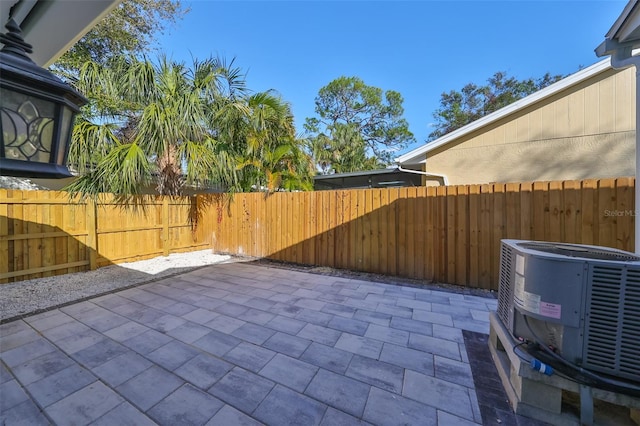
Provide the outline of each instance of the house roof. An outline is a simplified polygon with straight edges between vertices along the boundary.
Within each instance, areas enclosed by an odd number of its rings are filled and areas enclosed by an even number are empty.
[[[507,116],[523,109],[542,100],[550,97],[574,85],[612,68],[609,59],[605,59],[579,71],[551,85],[513,103],[445,135],[396,158],[395,161],[401,165],[407,165],[425,163],[427,153],[447,144],[457,140],[462,137],[483,127],[491,124]]]
[[[4,26],[11,17],[20,25],[25,41],[33,45],[34,52],[29,57],[37,64],[45,67],[51,64],[65,52],[111,10],[119,4],[121,0],[91,0],[79,1],[57,0],[0,0],[0,21],[2,28],[0,32],[5,32]]]
[[[636,42],[640,42],[640,2],[637,0],[630,0],[605,37],[608,39],[614,39],[621,43]]]
[[[596,55],[600,57],[611,55],[613,60],[617,62],[630,58],[633,54],[632,49],[640,47],[640,0],[630,0],[605,37],[605,39],[595,50]]]

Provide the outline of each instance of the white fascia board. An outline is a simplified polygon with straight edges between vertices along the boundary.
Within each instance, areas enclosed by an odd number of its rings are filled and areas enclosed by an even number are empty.
[[[573,74],[551,85],[494,112],[447,134],[437,139],[396,158],[394,162],[404,165],[425,163],[425,155],[429,152],[457,139],[503,118],[522,109],[562,91],[572,86],[611,68],[609,59],[605,59]]]

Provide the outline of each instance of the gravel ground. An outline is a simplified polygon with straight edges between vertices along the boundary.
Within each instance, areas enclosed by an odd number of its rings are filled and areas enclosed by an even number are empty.
[[[140,261],[108,266],[92,271],[61,275],[6,284],[0,284],[0,321],[10,319],[45,310],[49,308],[126,287],[189,271],[199,267],[229,261],[233,258],[229,256],[215,255],[209,250],[202,250],[193,252],[172,254],[167,257],[161,257]]]

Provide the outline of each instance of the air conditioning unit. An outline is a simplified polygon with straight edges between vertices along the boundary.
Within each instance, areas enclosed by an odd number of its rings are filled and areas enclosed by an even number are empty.
[[[640,257],[632,253],[605,247],[546,242],[515,240],[502,240],[500,266],[498,305],[497,315],[514,337],[534,341],[555,348],[556,353],[566,360],[587,370],[601,373],[618,378],[640,382]]]

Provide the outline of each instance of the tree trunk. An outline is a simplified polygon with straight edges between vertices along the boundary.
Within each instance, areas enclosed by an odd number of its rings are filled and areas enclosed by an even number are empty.
[[[182,195],[182,190],[184,185],[184,181],[182,173],[176,153],[176,147],[173,145],[169,145],[167,150],[163,156],[159,158],[158,163],[159,172],[157,190],[160,195],[166,195],[177,196]]]

